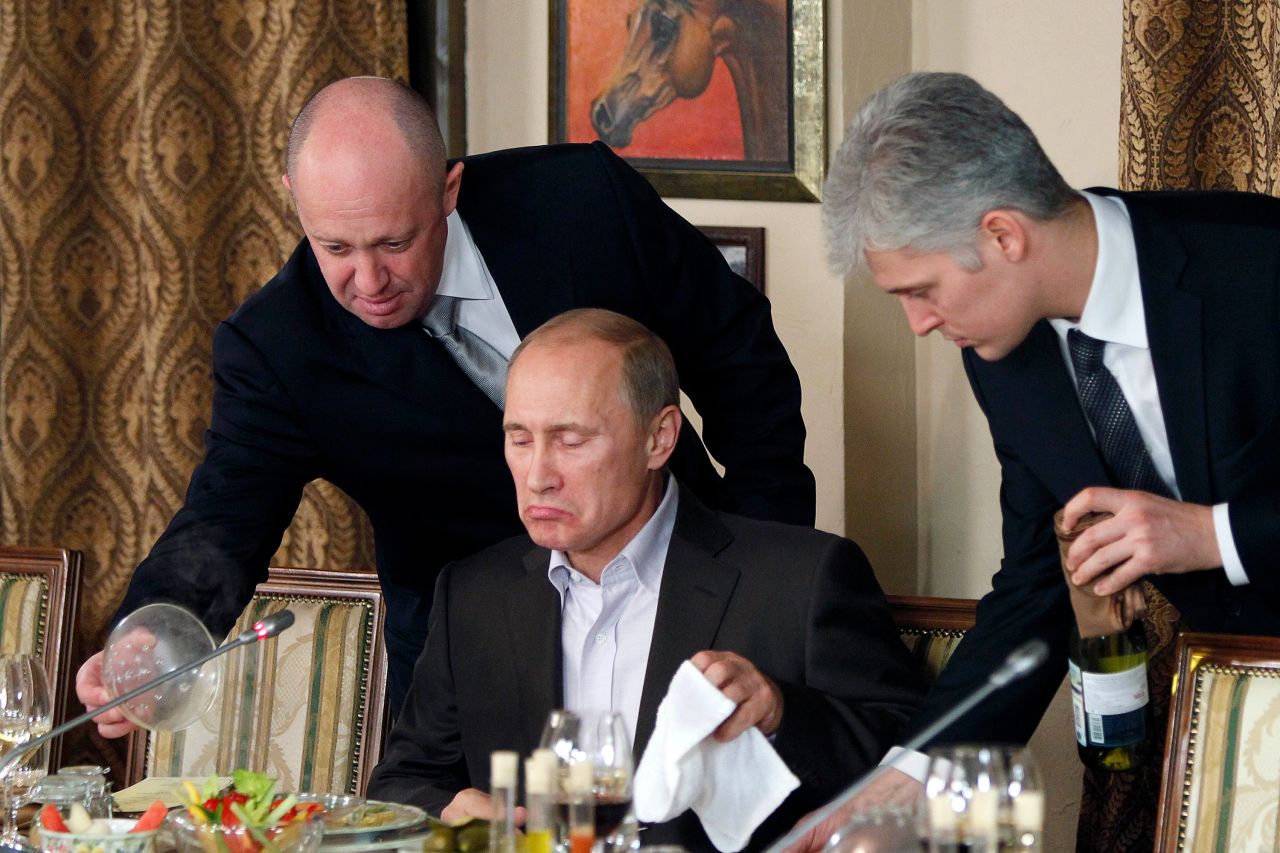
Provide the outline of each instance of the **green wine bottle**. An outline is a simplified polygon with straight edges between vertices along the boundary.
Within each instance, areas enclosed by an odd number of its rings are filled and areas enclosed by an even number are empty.
[[[1145,635],[1141,622],[1136,622],[1126,631],[1097,637],[1081,638],[1073,623],[1069,653],[1069,670],[1078,752],[1083,763],[1090,768],[1107,771],[1131,770],[1143,765],[1152,755],[1152,720],[1150,708],[1147,673],[1148,656]]]

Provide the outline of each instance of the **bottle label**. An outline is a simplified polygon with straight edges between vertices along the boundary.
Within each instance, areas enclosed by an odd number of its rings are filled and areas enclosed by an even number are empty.
[[[1146,665],[1142,664],[1120,672],[1104,673],[1082,671],[1073,660],[1069,665],[1076,738],[1080,746],[1109,748],[1137,743],[1145,737],[1145,709],[1149,700]]]

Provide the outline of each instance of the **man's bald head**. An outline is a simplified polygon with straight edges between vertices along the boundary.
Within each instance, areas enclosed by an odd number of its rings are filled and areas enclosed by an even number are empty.
[[[353,77],[337,81],[321,89],[304,105],[291,126],[286,153],[286,174],[291,182],[296,179],[308,142],[313,136],[331,145],[334,135],[347,134],[363,137],[368,143],[368,156],[381,158],[389,153],[379,141],[388,137],[376,131],[394,128],[410,159],[421,165],[430,186],[438,192],[443,190],[447,155],[434,112],[424,98],[413,89],[395,80],[377,77]]]

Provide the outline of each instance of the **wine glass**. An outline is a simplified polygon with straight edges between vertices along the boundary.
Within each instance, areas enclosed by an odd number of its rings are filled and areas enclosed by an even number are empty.
[[[1037,764],[1030,750],[1024,747],[1012,747],[1004,749],[1006,795],[1004,799],[1002,822],[1002,848],[1014,851],[1031,851],[1040,849],[1044,821],[1045,805],[1044,790]]]
[[[972,851],[995,851],[997,847],[1001,801],[1007,794],[1001,750],[988,746],[958,745],[929,750],[930,766],[924,789],[924,803],[921,812],[922,832],[930,851],[952,850],[958,847]]]
[[[579,740],[581,728],[581,718],[573,712],[563,709],[554,709],[549,714],[540,737],[539,748],[551,749],[557,757],[561,766],[562,776],[567,765],[573,761],[573,753]]]
[[[200,620],[184,608],[168,603],[156,603],[144,606],[126,616],[112,631],[105,646],[102,667],[103,683],[112,697],[120,696],[159,676],[178,670],[216,648],[213,639]],[[170,680],[120,706],[126,717],[139,726],[154,730],[176,731],[187,728],[206,714],[215,701],[222,676],[222,658],[217,658]]]
[[[578,750],[583,758],[592,762],[594,769],[594,787],[596,838],[603,843],[605,849],[625,849],[629,844],[628,833],[623,831],[630,818],[632,799],[633,760],[630,741],[625,720],[620,713],[608,712],[587,717],[583,722]]]
[[[52,706],[47,677],[42,663],[29,654],[0,657],[0,739],[12,752],[21,750],[28,741],[50,731],[52,724]],[[28,752],[7,768],[4,774],[4,825],[0,840],[11,844],[20,840],[17,828],[17,810],[25,794],[47,773],[48,743]]]

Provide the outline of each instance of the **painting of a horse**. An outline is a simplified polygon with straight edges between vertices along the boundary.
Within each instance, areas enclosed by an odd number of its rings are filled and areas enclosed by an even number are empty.
[[[788,89],[788,34],[786,0],[626,0],[626,43],[590,105],[590,124],[605,143],[625,152],[638,126],[679,99],[695,99],[707,91],[717,59],[726,67],[735,90],[744,158],[749,161],[787,161],[789,153]]]

